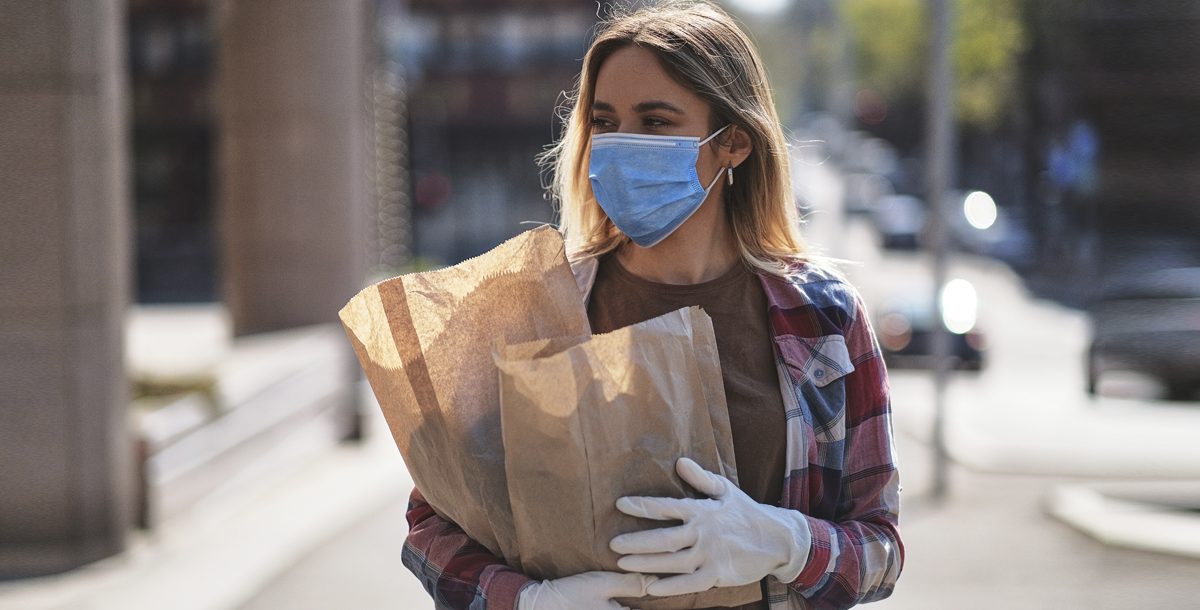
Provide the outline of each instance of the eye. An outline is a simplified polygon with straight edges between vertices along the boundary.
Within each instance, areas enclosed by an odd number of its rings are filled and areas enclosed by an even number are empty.
[[[591,126],[594,131],[601,131],[613,128],[613,124],[612,121],[606,118],[593,116],[591,119]]]

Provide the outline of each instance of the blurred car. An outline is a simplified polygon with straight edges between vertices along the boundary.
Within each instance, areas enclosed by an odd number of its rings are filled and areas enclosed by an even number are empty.
[[[965,194],[953,192],[946,209],[950,237],[955,247],[961,251],[997,259],[1018,271],[1028,270],[1034,264],[1034,244],[1032,236],[1019,216],[1010,209],[998,206],[985,191],[971,191]]]
[[[867,215],[872,213],[878,201],[884,197],[894,195],[895,191],[890,181],[882,175],[875,173],[851,173],[846,175],[844,181],[845,187],[843,195],[843,211],[846,216],[857,215]]]
[[[875,331],[887,364],[892,368],[932,368],[934,363],[933,352],[933,334],[936,324],[940,322],[951,333],[950,354],[952,361],[951,369],[979,371],[983,368],[986,345],[985,335],[975,324],[977,304],[971,299],[947,299],[943,290],[943,320],[937,321],[931,301],[926,294],[912,294],[892,299],[880,309],[875,325]]]
[[[1187,400],[1195,398],[1200,390],[1200,266],[1122,274],[1102,287],[1090,308],[1093,325],[1092,339],[1087,352],[1087,391],[1094,396],[1101,376],[1106,372],[1116,370],[1131,371],[1151,376],[1163,382],[1169,400]]]
[[[873,225],[880,239],[881,246],[886,249],[914,250],[919,247],[920,237],[926,221],[926,210],[922,200],[912,195],[888,195],[879,199],[872,213]]]

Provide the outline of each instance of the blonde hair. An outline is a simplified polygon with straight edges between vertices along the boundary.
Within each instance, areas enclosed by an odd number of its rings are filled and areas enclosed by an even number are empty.
[[[761,60],[751,41],[726,12],[704,0],[675,1],[611,15],[603,22],[584,59],[576,89],[564,104],[571,109],[563,118],[563,135],[538,159],[553,175],[547,190],[559,205],[559,225],[570,252],[594,256],[616,249],[628,240],[604,213],[594,197],[588,177],[591,137],[591,112],[596,78],[602,63],[619,48],[635,45],[654,53],[670,76],[705,100],[712,110],[712,130],[730,123],[749,135],[754,149],[737,169],[734,184],[725,189],[726,214],[745,264],[780,276],[806,258],[788,170],[788,151]]]

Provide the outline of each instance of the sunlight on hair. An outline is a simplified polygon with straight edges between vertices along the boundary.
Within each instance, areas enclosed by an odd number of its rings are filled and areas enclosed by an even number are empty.
[[[808,166],[818,166],[823,164],[831,158],[832,154],[826,141],[818,139],[812,139],[810,140],[796,140],[788,144],[791,159]]]

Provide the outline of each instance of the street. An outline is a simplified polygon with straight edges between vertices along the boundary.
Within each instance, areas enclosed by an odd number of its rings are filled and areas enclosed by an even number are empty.
[[[1200,572],[1200,560],[1103,544],[1052,517],[1046,510],[1049,496],[1059,487],[1102,479],[1200,479],[1200,447],[1190,440],[1200,422],[1200,405],[1159,403],[1134,397],[1091,400],[1083,393],[1082,352],[1088,329],[1083,314],[1028,297],[1016,276],[1001,265],[983,260],[957,259],[950,274],[973,282],[980,301],[979,323],[990,337],[984,372],[956,374],[948,391],[947,442],[952,457],[947,498],[937,502],[930,497],[931,470],[932,388],[929,372],[892,370],[894,419],[903,484],[901,526],[907,553],[905,570],[892,597],[873,606],[882,610],[1041,608],[1067,609],[1200,608],[1193,585]],[[399,560],[405,534],[405,494],[398,494],[370,516],[350,526],[265,587],[243,610],[353,608],[433,608],[432,602]],[[879,252],[868,228],[861,223],[842,224],[838,177],[826,166],[802,164],[795,173],[803,194],[817,211],[809,217],[808,234],[829,256],[861,262],[846,269],[872,309],[897,291],[918,290],[931,294],[923,257]]]

